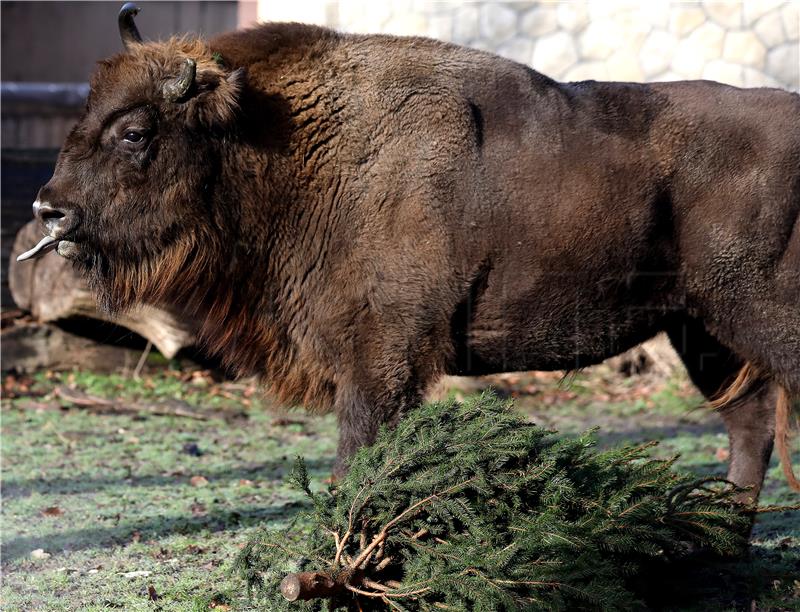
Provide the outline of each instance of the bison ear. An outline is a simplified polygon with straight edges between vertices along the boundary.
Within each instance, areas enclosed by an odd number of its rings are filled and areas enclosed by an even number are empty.
[[[217,127],[225,127],[234,121],[238,112],[241,93],[245,85],[246,75],[244,68],[239,68],[226,75],[218,71],[206,71],[198,70],[196,77],[196,93],[189,101],[189,115],[196,122],[210,128]]]

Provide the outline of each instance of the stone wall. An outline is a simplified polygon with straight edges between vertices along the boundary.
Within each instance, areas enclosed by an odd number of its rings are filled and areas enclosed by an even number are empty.
[[[561,81],[583,79],[649,81],[706,78],[741,86],[774,86],[800,91],[800,1],[764,0],[708,0],[678,3],[665,0],[606,0],[558,2],[469,2],[417,0],[299,0],[291,4],[261,0],[258,13],[261,20],[295,20],[326,24],[349,32],[381,32],[405,35],[424,35],[491,51],[529,65]]]

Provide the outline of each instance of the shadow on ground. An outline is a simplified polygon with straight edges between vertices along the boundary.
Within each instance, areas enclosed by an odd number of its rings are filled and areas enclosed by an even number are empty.
[[[156,487],[185,484],[188,474],[160,474],[96,477],[87,477],[84,473],[68,477],[25,479],[11,479],[3,481],[3,497],[7,500],[28,496],[38,493],[44,494],[63,495],[97,492],[112,487],[134,488],[139,487]],[[214,469],[205,468],[203,474],[209,480],[217,481],[246,479],[283,480],[291,466],[291,460],[277,460],[261,463]],[[332,470],[332,460],[311,460],[306,461],[310,473],[330,474]]]
[[[181,514],[151,517],[143,520],[126,521],[109,528],[88,527],[83,529],[63,531],[45,536],[17,537],[3,544],[1,552],[4,565],[12,562],[40,547],[55,552],[63,551],[70,552],[91,548],[107,548],[128,543],[136,532],[142,540],[158,540],[168,535],[196,533],[202,531],[216,532],[224,530],[233,531],[254,526],[273,519],[285,520],[292,517],[307,505],[300,502],[290,502],[285,504],[262,507],[253,506],[221,511],[211,511],[201,517],[192,517]]]

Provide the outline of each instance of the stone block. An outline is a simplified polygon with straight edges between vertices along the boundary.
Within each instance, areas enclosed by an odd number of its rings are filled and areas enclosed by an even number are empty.
[[[584,58],[594,60],[600,60],[607,59],[620,45],[624,35],[617,21],[610,19],[599,19],[590,23],[580,36],[580,55]]]
[[[717,59],[706,64],[702,72],[702,78],[711,80],[736,86],[741,86],[743,83],[743,70],[741,65]]]
[[[783,86],[782,84],[772,77],[759,70],[748,67],[743,67],[743,85],[746,87],[775,87],[779,88]]]
[[[653,30],[646,39],[641,49],[639,56],[640,64],[646,78],[648,78],[656,76],[669,68],[678,43],[677,39],[672,33],[659,30]]]
[[[644,81],[645,77],[644,73],[637,58],[637,54],[626,48],[621,48],[612,54],[605,62],[607,66],[610,79],[618,81],[630,81],[639,82]]]
[[[766,68],[766,73],[778,80],[785,87],[795,90],[800,89],[800,46],[795,42],[789,42],[770,50],[767,55]]]
[[[722,56],[727,61],[749,66],[755,68],[762,68],[764,64],[766,53],[766,48],[755,33],[751,31],[732,31],[726,33]]]
[[[612,1],[588,1],[588,7],[590,22],[601,19],[611,18],[618,11],[618,7],[616,3]]]
[[[576,64],[578,56],[572,36],[565,32],[558,32],[539,39],[535,45],[533,56],[533,68],[553,78],[559,78],[566,73],[569,68]]]
[[[559,2],[557,6],[557,18],[558,24],[561,28],[570,32],[580,32],[589,24],[589,16],[588,3],[580,0],[571,2]]]
[[[537,7],[525,12],[521,19],[520,28],[521,33],[531,37],[537,38],[554,32],[558,29],[557,6],[552,4],[545,4]]]
[[[779,45],[785,41],[786,37],[783,22],[783,17],[781,12],[775,11],[764,16],[756,22],[753,30],[764,44],[768,47],[773,47]]]
[[[508,40],[513,37],[517,30],[518,15],[512,7],[501,3],[493,2],[487,2],[480,6],[480,31],[481,37],[486,39],[489,43],[499,44]]]
[[[667,29],[669,26],[672,10],[670,0],[650,0],[640,3],[637,17],[640,22],[656,28]]]
[[[781,11],[782,15],[784,28],[786,35],[787,41],[798,41],[800,38],[800,3],[795,0],[786,4]]]
[[[465,5],[456,10],[453,17],[453,21],[452,40],[457,43],[464,44],[479,38],[479,8],[474,5]]]
[[[494,53],[495,51],[495,47],[489,44],[485,41],[479,39],[470,42],[469,47],[480,51],[484,51]]]
[[[501,56],[518,62],[523,64],[530,65],[532,61],[534,46],[534,40],[527,37],[516,37],[498,47],[496,53]]]
[[[746,27],[751,26],[766,14],[774,11],[783,4],[785,0],[752,0],[743,2],[743,25]]]
[[[394,14],[385,25],[383,29],[385,33],[404,36],[417,35],[423,35],[427,30],[426,18],[422,13],[406,13]]]
[[[707,14],[718,24],[728,29],[737,29],[742,27],[743,23],[743,2],[736,0],[704,0],[703,6]]]
[[[685,76],[676,72],[669,70],[648,80],[652,82],[670,82],[684,80]]]
[[[670,15],[669,26],[669,30],[680,37],[686,36],[707,20],[705,12],[697,6],[679,4],[674,7]]]
[[[439,40],[450,41],[453,39],[453,20],[450,15],[429,15],[427,21],[427,29],[425,35]]]
[[[671,65],[673,71],[688,78],[697,78],[701,76],[706,61],[721,58],[725,32],[718,24],[708,21],[697,28],[685,39],[678,43]]]
[[[568,81],[601,80],[609,80],[608,70],[605,62],[581,62],[575,65],[566,72],[563,76],[563,80]]]

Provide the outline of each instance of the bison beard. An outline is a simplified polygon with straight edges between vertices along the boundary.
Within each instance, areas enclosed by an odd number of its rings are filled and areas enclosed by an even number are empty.
[[[337,473],[357,448],[372,441],[380,424],[396,422],[442,373],[469,375],[528,369],[572,369],[591,365],[666,330],[698,388],[710,399],[718,398],[731,441],[730,477],[757,500],[774,439],[793,487],[786,440],[791,398],[800,395],[800,96],[777,90],[741,90],[709,82],[642,84],[584,82],[559,84],[527,67],[481,52],[425,39],[347,35],[299,24],[269,24],[213,39],[143,42],[133,24],[134,7],[126,5],[119,20],[126,52],[103,62],[94,77],[86,114],[64,144],[53,179],[40,191],[36,212],[49,236],[33,253],[56,247],[85,273],[105,309],[118,310],[143,302],[176,306],[202,321],[201,337],[237,373],[257,373],[283,401],[336,411],[340,426]]]

